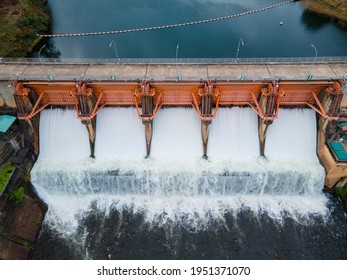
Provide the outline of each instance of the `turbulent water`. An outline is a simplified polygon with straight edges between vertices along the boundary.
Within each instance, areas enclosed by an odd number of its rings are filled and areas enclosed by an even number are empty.
[[[291,109],[282,109],[278,120],[269,128],[266,146],[267,159],[258,156],[257,116],[250,108],[221,108],[211,126],[207,161],[201,158],[202,151],[200,121],[192,108],[168,108],[160,110],[154,122],[151,158],[144,159],[146,153],[143,124],[137,118],[135,108],[106,108],[97,115],[95,159],[89,158],[89,144],[86,128],[76,119],[74,111],[58,109],[45,110],[41,113],[40,134],[40,156],[31,173],[32,181],[38,193],[48,205],[49,209],[33,258],[74,259],[165,258],[257,258],[347,258],[347,228],[344,214],[334,199],[323,195],[324,171],[315,154],[316,132],[316,120],[313,110]]]

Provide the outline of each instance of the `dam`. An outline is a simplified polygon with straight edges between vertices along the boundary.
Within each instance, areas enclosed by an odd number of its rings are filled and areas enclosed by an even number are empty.
[[[19,119],[29,127],[33,149],[38,153],[38,159],[31,173],[31,180],[38,193],[50,207],[34,258],[140,258],[288,258],[345,258],[342,243],[344,227],[331,201],[322,192],[324,185],[329,188],[344,184],[346,179],[346,162],[333,148],[343,136],[343,132],[334,130],[337,121],[343,118],[346,106],[345,91],[346,62],[268,63],[149,63],[145,62],[83,63],[16,63],[0,64],[1,74],[7,69],[7,81],[11,81]],[[252,246],[254,238],[266,244],[264,249]],[[47,252],[45,245],[53,246]],[[289,238],[285,233],[294,232]]]
[[[132,107],[144,126],[144,141],[146,145],[146,157],[150,156],[153,130],[158,112],[163,108],[172,107],[188,107],[193,108],[201,122],[200,129],[202,145],[201,156],[208,158],[208,142],[210,125],[217,116],[219,108],[240,106],[250,108],[256,114],[258,121],[259,155],[265,156],[266,134],[269,126],[278,119],[280,108],[311,108],[319,119],[317,153],[327,170],[326,186],[333,187],[344,175],[346,171],[343,163],[346,159],[346,155],[341,153],[337,157],[332,148],[328,143],[332,140],[326,138],[326,131],[330,124],[339,119],[341,102],[344,105],[345,72],[346,64],[342,63],[279,63],[219,63],[218,61],[207,64],[203,62],[187,63],[146,63],[144,59],[142,63],[123,63],[91,65],[72,64],[28,65],[20,77],[18,73],[8,79],[15,79],[16,91],[14,95],[19,113],[18,118],[30,122],[45,108],[55,106],[75,108],[77,117],[87,128],[90,145],[90,156],[94,157],[96,135],[96,116],[106,107]],[[38,120],[34,132],[35,149],[38,154]],[[12,64],[12,74],[18,69],[24,65]]]

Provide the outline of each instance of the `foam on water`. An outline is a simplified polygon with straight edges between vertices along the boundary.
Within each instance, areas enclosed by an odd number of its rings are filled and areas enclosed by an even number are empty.
[[[282,123],[287,129],[272,127],[267,140],[269,159],[258,157],[257,118],[252,110],[238,108],[222,109],[219,116],[212,125],[209,147],[210,159],[206,160],[199,158],[202,152],[200,122],[192,109],[182,108],[161,110],[154,122],[154,130],[152,146],[153,156],[144,160],[145,148],[144,129],[133,108],[113,108],[100,112],[97,120],[96,159],[88,159],[89,145],[86,130],[74,117],[72,111],[58,110],[45,110],[41,119],[40,156],[31,173],[32,182],[39,194],[50,205],[46,221],[65,232],[73,232],[78,226],[79,221],[93,210],[92,205],[107,212],[114,208],[121,212],[124,209],[144,213],[146,222],[164,225],[170,223],[185,223],[197,228],[207,225],[210,219],[223,221],[224,213],[229,212],[235,213],[246,209],[258,214],[265,213],[274,219],[280,221],[285,217],[289,216],[301,222],[308,222],[311,215],[319,215],[323,217],[327,214],[326,198],[321,192],[324,181],[324,170],[318,162],[314,151],[315,143],[315,120],[313,111],[296,109],[292,110],[281,110],[280,114],[286,121],[290,116],[299,121],[294,123],[287,121]],[[291,134],[297,134],[296,142],[290,140]],[[286,151],[278,149],[284,144]],[[50,145],[54,140],[58,145]]]

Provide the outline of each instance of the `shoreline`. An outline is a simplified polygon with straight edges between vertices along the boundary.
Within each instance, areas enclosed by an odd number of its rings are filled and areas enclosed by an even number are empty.
[[[36,34],[45,32],[49,29],[50,23],[50,18],[47,6],[46,5],[46,1],[40,0],[17,0],[13,1],[7,0],[3,0],[0,4],[0,32],[2,39],[0,42],[0,57],[24,57],[30,54],[34,48],[41,40]]]
[[[321,15],[328,16],[337,20],[342,26],[346,26],[347,22],[347,3],[346,1],[338,0],[305,0],[303,2],[303,8]]]
[[[11,127],[12,130],[19,131],[20,136],[13,138],[19,145],[19,150],[12,149],[8,151],[9,156],[5,164],[12,166],[13,170],[0,196],[0,259],[8,260],[17,259],[28,259],[35,246],[36,239],[40,231],[42,223],[44,219],[47,208],[46,204],[39,198],[30,182],[30,172],[36,160],[36,156],[30,147],[29,150],[20,144],[20,143],[25,134],[29,134],[28,126],[25,124],[19,124],[17,120]],[[3,157],[4,148],[0,153]],[[2,107],[0,107],[0,111],[2,114]],[[17,192],[21,189],[22,192]]]

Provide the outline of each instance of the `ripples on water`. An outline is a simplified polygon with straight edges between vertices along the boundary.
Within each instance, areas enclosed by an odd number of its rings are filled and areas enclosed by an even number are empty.
[[[204,57],[235,58],[239,41],[242,37],[245,44],[241,46],[238,57],[312,57],[316,54],[310,44],[314,44],[317,48],[319,56],[340,56],[347,55],[347,49],[346,30],[337,27],[333,21],[312,13],[305,12],[300,1],[268,11],[224,21],[205,24],[194,26],[146,32],[101,36],[93,36],[82,38],[54,38],[37,46],[36,55],[45,43],[47,47],[42,50],[41,57],[48,56],[56,57],[60,52],[60,57],[67,58],[112,58],[116,57],[114,46],[109,47],[111,41],[115,39],[119,58],[139,58],[146,57],[175,58],[177,43],[179,47],[178,58],[187,57],[191,58]],[[180,1],[162,0],[149,0],[145,1],[137,0],[103,0],[102,6],[97,0],[61,0],[47,2],[52,15],[52,32],[57,33],[87,32],[117,30],[163,25],[194,21],[245,12],[282,2],[282,0],[249,0],[245,1],[231,0],[184,0]]]

